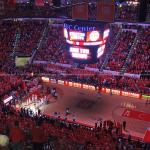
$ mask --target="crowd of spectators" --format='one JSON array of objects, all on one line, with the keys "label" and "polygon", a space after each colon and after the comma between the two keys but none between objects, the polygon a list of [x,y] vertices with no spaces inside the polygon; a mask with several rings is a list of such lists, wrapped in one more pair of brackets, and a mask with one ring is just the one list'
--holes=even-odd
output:
[{"label": "crowd of spectators", "polygon": [[118,41],[118,34],[120,31],[120,27],[117,25],[111,25],[110,27],[110,31],[108,39],[106,43],[106,47],[103,55],[101,56],[96,64],[89,64],[86,66],[93,68],[98,68],[100,69],[105,59],[111,52],[111,51],[115,46]]},{"label": "crowd of spectators", "polygon": [[20,37],[18,41],[18,45],[16,51],[20,53],[22,54],[20,55],[31,55],[34,50],[36,49],[43,32],[45,27],[46,21],[45,23],[41,21],[28,21],[26,22],[19,22],[18,25],[18,27],[19,25],[18,30],[19,28],[18,33]]},{"label": "crowd of spectators", "polygon": [[[93,128],[81,125],[75,122],[70,123],[66,120],[57,118],[51,118],[42,115],[30,116],[23,108],[21,111],[17,111],[10,105],[4,105],[2,101],[0,104],[0,134],[6,135],[10,141],[9,142],[9,146],[14,150],[25,147],[29,149],[33,149],[37,150],[43,148],[49,147],[49,149],[63,149],[67,150],[74,149],[85,149],[89,150],[98,149],[111,150],[135,149],[136,147],[146,149],[145,145],[144,145],[139,142],[127,141],[121,138],[115,125],[110,121],[104,121],[100,127]],[[61,67],[55,64],[43,65],[45,66],[39,65],[28,66],[24,68],[15,68],[13,60],[10,56],[14,50],[14,45],[16,32],[20,33],[20,38],[18,41],[18,49],[20,53],[25,55],[30,54],[35,50],[43,32],[45,23],[40,21],[38,22],[9,22],[0,24],[0,67],[1,65],[0,71],[5,71],[11,74],[18,75],[20,76],[9,76],[2,72],[0,80],[0,97],[7,97],[7,94],[22,85],[22,78],[27,78],[27,76],[42,76],[42,73],[47,73],[48,76],[60,79],[67,80],[95,85],[101,87],[107,87],[113,89],[118,89],[126,91],[150,95],[150,80],[146,79],[136,79],[128,77],[106,75],[89,71],[85,69],[88,66],[82,66],[84,69],[79,68],[74,66],[70,68]],[[67,62],[64,51],[65,49],[65,42],[63,38],[62,27],[50,27],[46,44],[43,45],[42,48],[37,50],[35,60],[40,60],[58,62],[63,64],[70,63],[69,59]],[[130,64],[127,71],[133,73],[140,73],[144,70],[149,71],[149,45],[148,41],[150,40],[149,27],[145,28],[141,28],[133,27],[140,32],[138,41],[131,58]],[[112,70],[119,71],[122,67],[128,54],[135,36],[135,33],[131,31],[121,31],[120,38],[108,63],[109,69]],[[109,47],[111,43],[113,48],[116,44],[117,31],[119,31],[119,27],[112,27],[112,29],[108,45],[106,45],[106,52],[104,56],[106,56],[110,49]],[[100,60],[97,64],[89,65],[90,67],[97,68],[101,66],[103,62]],[[119,62],[121,66],[118,66]]]},{"label": "crowd of spectators", "polygon": [[139,7],[138,5],[130,4],[119,4],[115,6],[117,7],[116,8],[115,19],[119,21],[126,21],[133,22],[137,22],[138,18],[138,13]]},{"label": "crowd of spectators", "polygon": [[145,27],[140,30],[140,33],[137,44],[133,52],[133,54],[128,64],[127,71],[128,72],[132,73],[139,74],[146,71],[149,72],[150,72],[150,43],[149,45],[150,37],[150,27]]},{"label": "crowd of spectators", "polygon": [[[124,31],[118,31],[121,29],[116,25],[111,26],[111,33],[106,46],[104,54],[99,60],[96,64],[90,65],[85,65],[96,68],[101,68],[102,65],[105,59],[113,48],[113,53],[109,60],[107,65],[106,65],[105,69],[116,71],[121,71],[122,68],[131,49],[130,49],[133,44],[136,35],[139,34],[137,44],[133,54],[127,65],[127,72],[131,73],[140,74],[144,70],[149,71],[149,63],[145,63],[143,60],[147,59],[148,62],[149,58],[149,43],[148,45],[149,37],[149,27],[145,27],[135,26],[134,25],[123,27]],[[36,50],[38,44],[42,35],[46,23],[40,21],[18,22],[8,21],[10,22],[5,22],[1,24],[1,44],[0,48],[1,48],[0,54],[1,60],[1,65],[5,65],[3,59],[10,61],[10,54],[14,51],[17,53],[24,55],[31,55],[34,50]],[[61,26],[56,27],[50,27],[48,32],[47,41],[37,53],[35,59],[36,60],[40,60],[57,62],[64,63],[71,63],[66,58],[66,53],[65,41],[63,37],[63,31]],[[17,33],[21,35],[17,42],[17,45],[14,49],[14,45],[16,38]],[[118,39],[116,38],[118,33],[119,32],[121,33]],[[137,33],[133,31],[131,30],[137,30]],[[36,33],[36,37],[34,36]]]},{"label": "crowd of spectators", "polygon": [[47,22],[39,21],[31,21],[11,20],[7,20],[5,21],[1,21],[0,26],[0,69],[1,67],[0,71],[5,71],[9,73],[13,73],[15,70],[15,57],[18,56],[31,56],[33,51],[35,51],[42,35],[44,29]]},{"label": "crowd of spectators", "polygon": [[[51,26],[48,32],[48,35],[46,41],[44,45],[42,45],[42,49],[39,50],[36,55],[35,59],[40,61],[44,60],[45,61],[50,61],[66,63],[64,55],[65,51],[64,52],[65,42],[63,36],[63,30],[62,26],[55,27]],[[43,54],[44,52],[44,56]]]},{"label": "crowd of spectators", "polygon": [[66,68],[53,64],[51,64],[47,66],[45,70],[49,76],[54,77],[60,78],[64,80],[70,80],[76,82],[80,82],[85,83],[96,86],[102,87],[106,87],[112,89],[122,90],[124,91],[137,93],[150,95],[150,80],[146,78],[140,78],[140,79],[122,76],[115,76],[107,74],[99,73],[95,73],[95,72],[83,69],[77,68],[71,67],[73,68]]},{"label": "crowd of spectators", "polygon": [[0,67],[3,63],[4,65],[4,60],[5,62],[9,60],[9,57],[8,57],[11,53],[13,50],[13,45],[15,41],[15,33],[17,26],[18,25],[14,22],[6,22],[4,21],[0,23]]},{"label": "crowd of spectators", "polygon": [[15,89],[22,85],[22,79],[18,77],[14,76],[5,75],[5,73],[1,73],[0,78],[0,88],[1,86],[0,91],[0,98],[3,98],[1,97],[6,96],[7,98],[7,94],[14,89]]},{"label": "crowd of spectators", "polygon": [[[128,140],[122,138],[121,131],[121,124],[116,124],[110,120],[104,121],[101,120],[96,123],[94,127],[90,127],[79,123],[75,121],[75,120],[71,122],[63,118],[50,117],[40,114],[33,115],[33,116],[29,115],[30,110],[23,108],[19,110],[14,109],[13,105],[4,105],[1,101],[0,106],[0,118],[1,116],[0,125],[1,142],[0,148],[10,148],[13,150],[27,149],[36,150],[53,150],[51,149],[61,150],[65,149],[66,150],[93,150],[98,149],[109,150],[113,150],[136,149],[141,150],[143,149],[148,150],[148,145],[145,144],[138,141],[133,141],[129,135]],[[2,135],[6,135],[4,139],[2,139]]]},{"label": "crowd of spectators", "polygon": [[[113,52],[112,54],[109,58],[107,65],[104,68],[104,69],[114,71],[121,71],[124,66],[125,64],[126,70],[125,70],[127,73],[140,74],[144,72],[148,72],[150,71],[149,68],[150,68],[149,64],[149,52],[150,46],[148,41],[150,40],[150,27],[148,26],[128,25],[123,25],[122,27],[113,27],[114,31],[116,30],[115,34],[119,33],[117,32],[120,32],[120,36],[119,34],[118,39],[114,38],[117,36],[115,35],[111,37],[113,38],[109,39],[106,45],[106,46],[104,55],[101,57],[97,65],[90,65],[90,67],[98,68],[98,66],[101,67],[104,61],[111,51],[113,48]],[[126,61],[129,54],[131,56],[128,60],[127,62]],[[118,31],[120,30],[118,29],[121,28],[122,31]],[[126,63],[128,64],[126,66],[125,63]],[[135,44],[134,46],[132,45]],[[147,63],[144,62],[146,61]],[[130,52],[131,50],[131,54]]]},{"label": "crowd of spectators", "polygon": [[18,26],[16,22],[14,21],[1,21],[0,26],[0,50],[4,52],[7,51],[12,51],[15,39],[16,30]]},{"label": "crowd of spectators", "polygon": [[[48,69],[56,72],[61,72],[67,74],[76,75],[83,78],[88,77],[94,76],[96,72],[89,71],[85,69],[87,67],[100,69],[105,59],[113,48],[113,52],[107,63],[106,67],[103,69],[108,69],[112,71],[120,71],[122,68],[125,62],[136,35],[138,34],[138,40],[127,66],[127,72],[132,73],[139,74],[145,71],[149,72],[149,42],[148,44],[149,38],[149,27],[145,27],[134,25],[123,25],[122,27],[118,25],[112,25],[111,28],[110,36],[106,45],[105,53],[99,60],[96,64],[87,65],[83,65],[80,69],[73,65],[74,66],[70,69],[62,67],[62,68],[55,65],[50,65],[45,67],[44,69],[38,66],[39,70],[32,67],[28,67],[25,69],[18,68],[14,70],[15,66],[14,62],[9,54],[13,53],[13,48],[15,40],[15,31],[17,32],[19,27],[20,33],[20,38],[18,42],[17,53],[18,49],[21,54],[31,54],[32,51],[36,49],[39,40],[43,32],[45,23],[42,21],[17,22],[8,21],[1,23],[1,46],[0,44],[1,50],[1,60],[0,58],[1,71],[5,71],[9,73],[26,74],[27,69],[29,73],[36,71],[37,73],[41,73],[41,68],[43,73],[48,70],[46,68],[52,68]],[[38,49],[34,60],[47,61],[54,62],[59,62],[59,63],[72,65],[71,61],[67,59],[66,55],[65,45],[65,41],[63,37],[63,33],[62,26],[60,25],[58,26],[52,26],[48,29],[47,38],[42,45],[41,49]],[[110,78],[114,78],[114,81],[108,79],[109,86],[112,88],[125,90],[140,93],[149,94],[149,82],[145,79],[131,79],[127,77],[123,77],[118,81],[115,76]],[[117,37],[119,31],[120,35]],[[36,33],[36,39],[34,36]],[[147,63],[144,63],[146,59]],[[128,83],[126,86],[126,82]]]},{"label": "crowd of spectators", "polygon": [[124,64],[128,54],[135,38],[136,35],[137,34],[131,31],[124,31],[122,32],[121,33],[120,37],[117,42],[117,46],[116,46],[112,55],[111,54],[111,58],[110,58],[106,67],[106,69],[109,69],[115,71],[120,71]]},{"label": "crowd of spectators", "polygon": [[[45,26],[46,22],[38,21],[2,21],[2,23],[0,25],[0,55],[2,58],[6,59],[10,52],[15,51],[16,53],[18,52],[22,55],[31,55],[32,51],[36,49],[37,45],[39,42],[40,38],[42,35],[44,28],[44,24]],[[3,56],[1,56],[2,55],[1,53],[3,53]]]},{"label": "crowd of spectators", "polygon": [[[144,59],[145,59],[149,60],[148,49],[149,51],[149,46],[148,42],[149,38],[149,27],[145,28],[140,27],[142,26],[137,26],[131,25],[123,26],[122,28],[116,25],[112,25],[111,27],[111,31],[110,36],[106,45],[105,51],[103,55],[98,61],[96,64],[86,65],[86,66],[94,68],[101,68],[101,67],[103,63],[106,58],[110,53],[113,49],[113,53],[109,59],[107,64],[104,69],[115,71],[121,71],[125,63],[129,53],[132,49],[131,49],[133,44],[137,41],[135,41],[135,37],[140,33],[139,37],[138,35],[138,43],[131,58],[128,63],[132,65],[127,66],[127,72],[138,74],[140,74],[143,70],[147,70],[147,72],[149,67],[148,63],[144,63],[144,61],[140,61]],[[44,44],[41,50],[37,52],[35,60],[40,60],[58,62],[66,64],[67,63],[71,63],[70,60],[66,59],[67,53],[66,55],[66,51],[65,42],[63,36],[63,31],[61,26],[57,27],[51,27],[48,34],[48,39],[45,45]],[[120,35],[118,36],[117,37],[119,31]],[[144,57],[141,59],[140,56]],[[145,36],[142,35],[147,35]],[[141,64],[139,65],[136,64]]]}]

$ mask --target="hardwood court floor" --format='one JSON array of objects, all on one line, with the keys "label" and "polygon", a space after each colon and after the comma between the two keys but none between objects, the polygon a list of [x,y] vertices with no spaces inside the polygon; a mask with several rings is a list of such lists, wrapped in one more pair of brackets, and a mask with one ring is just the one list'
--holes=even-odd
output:
[{"label": "hardwood court floor", "polygon": [[55,111],[56,112],[60,112],[62,118],[64,117],[66,108],[69,107],[70,109],[71,114],[70,114],[67,119],[72,120],[74,114],[75,116],[77,121],[86,124],[94,126],[95,122],[99,119],[101,118],[105,120],[109,119],[114,120],[121,122],[124,120],[127,122],[127,129],[126,134],[132,134],[135,136],[139,137],[143,137],[145,132],[148,127],[150,127],[150,122],[148,122],[131,118],[123,117],[122,114],[126,108],[121,106],[126,106],[130,107],[134,106],[133,110],[135,110],[145,112],[150,114],[150,105],[145,105],[145,101],[137,99],[126,97],[114,95],[104,94],[102,94],[101,98],[98,98],[98,96],[96,92],[72,87],[67,87],[62,85],[52,84],[45,84],[45,86],[55,87],[58,92],[58,97],[57,101],[41,107],[42,112],[49,115],[53,116]]}]

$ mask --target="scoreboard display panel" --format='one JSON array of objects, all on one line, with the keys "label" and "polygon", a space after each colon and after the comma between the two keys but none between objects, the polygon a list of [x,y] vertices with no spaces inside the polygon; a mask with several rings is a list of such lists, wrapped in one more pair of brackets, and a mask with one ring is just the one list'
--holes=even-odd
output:
[{"label": "scoreboard display panel", "polygon": [[91,46],[80,46],[67,44],[67,50],[69,58],[71,58],[74,62],[79,63],[95,63],[97,60],[97,53],[95,53],[97,50],[99,46],[93,46],[95,47]]},{"label": "scoreboard display panel", "polygon": [[74,60],[75,62],[82,63],[95,63],[99,57],[100,58],[103,55],[105,47],[106,42],[109,35],[109,27],[108,23],[102,22],[89,21],[79,20],[66,20],[64,24],[64,36],[66,40],[68,56]]}]

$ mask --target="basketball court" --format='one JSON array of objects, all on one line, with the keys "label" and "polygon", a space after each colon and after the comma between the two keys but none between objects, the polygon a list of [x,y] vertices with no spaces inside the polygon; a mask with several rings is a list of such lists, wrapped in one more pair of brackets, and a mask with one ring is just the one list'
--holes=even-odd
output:
[{"label": "basketball court", "polygon": [[70,115],[68,115],[67,119],[72,121],[73,120],[73,116],[75,116],[77,122],[78,122],[89,125],[94,126],[96,121],[100,119],[107,120],[109,119],[114,120],[120,122],[126,121],[127,123],[126,131],[123,132],[127,135],[130,134],[136,137],[138,137],[143,138],[146,131],[150,125],[150,104],[144,104],[147,103],[143,100],[132,98],[121,96],[107,94],[103,94],[99,97],[97,93],[94,91],[86,90],[73,87],[69,87],[62,85],[52,84],[46,83],[45,86],[51,87],[55,87],[58,93],[58,99],[54,101],[54,100],[47,105],[42,105],[40,108],[44,114],[51,115],[49,116],[54,116],[54,112],[60,112],[61,118],[65,118],[65,111],[67,107],[70,109]]}]

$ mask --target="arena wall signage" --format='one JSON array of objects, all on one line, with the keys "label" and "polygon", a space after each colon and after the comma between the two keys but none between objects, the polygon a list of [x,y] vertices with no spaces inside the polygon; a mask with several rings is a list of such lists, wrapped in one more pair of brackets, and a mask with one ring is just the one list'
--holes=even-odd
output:
[{"label": "arena wall signage", "polygon": [[3,100],[4,104],[6,104],[10,102],[13,98],[13,96],[9,96],[9,97]]},{"label": "arena wall signage", "polygon": [[[84,89],[95,91],[98,89],[98,91],[104,93],[108,93],[108,94],[110,93],[116,95],[122,96],[126,96],[128,97],[140,99],[143,98],[141,94],[137,93],[129,92],[115,89],[105,88],[104,87],[100,89],[99,87],[96,87],[92,85],[84,84],[79,83],[75,82],[60,80],[50,79],[47,77],[41,77],[41,78],[43,82],[47,82],[56,84],[68,86],[73,87]],[[150,97],[149,95],[148,97]]]},{"label": "arena wall signage", "polygon": [[150,99],[150,96],[148,95],[142,95],[142,98],[145,99]]}]

